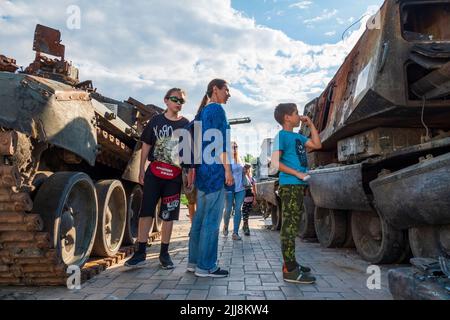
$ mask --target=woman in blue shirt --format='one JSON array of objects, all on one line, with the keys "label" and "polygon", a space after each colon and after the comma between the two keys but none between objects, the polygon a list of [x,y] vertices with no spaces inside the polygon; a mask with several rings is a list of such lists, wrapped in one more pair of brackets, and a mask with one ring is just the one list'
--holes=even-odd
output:
[{"label": "woman in blue shirt", "polygon": [[189,260],[187,270],[200,277],[212,277],[219,278],[228,276],[228,271],[220,269],[217,264],[218,248],[218,238],[221,219],[223,214],[225,193],[225,185],[230,186],[234,184],[230,163],[230,158],[226,147],[229,140],[229,133],[230,127],[224,110],[221,104],[226,104],[230,96],[228,85],[225,80],[215,79],[209,83],[206,93],[199,108],[198,113],[202,128],[201,153],[201,163],[196,169],[196,178],[195,185],[198,191],[197,198],[197,209],[192,223],[189,244]]},{"label": "woman in blue shirt", "polygon": [[234,229],[232,237],[233,240],[242,240],[238,233],[240,225],[242,216],[242,208],[245,196],[244,177],[244,167],[240,160],[238,150],[238,146],[236,142],[231,142],[232,150],[232,154],[233,154],[231,166],[232,171],[234,180],[234,185],[226,188],[225,205],[224,224],[223,235],[228,237],[228,230],[231,213],[234,205]]}]

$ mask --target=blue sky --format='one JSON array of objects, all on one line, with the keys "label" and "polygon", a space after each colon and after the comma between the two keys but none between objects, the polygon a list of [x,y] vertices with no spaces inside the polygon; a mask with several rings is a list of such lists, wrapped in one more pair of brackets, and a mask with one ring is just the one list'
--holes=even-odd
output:
[{"label": "blue sky", "polygon": [[[375,13],[381,4],[380,0],[329,1],[309,0],[150,0],[113,0],[98,2],[87,0],[0,0],[0,54],[16,59],[18,64],[25,67],[35,58],[32,48],[34,30],[37,23],[60,29],[66,50],[66,58],[80,69],[80,80],[91,80],[101,94],[123,101],[131,96],[145,103],[163,106],[164,92],[173,87],[182,87],[188,92],[188,102],[183,110],[185,117],[192,119],[205,92],[208,82],[215,78],[223,78],[230,84],[232,97],[224,108],[229,118],[252,117],[252,124],[233,127],[232,136],[239,144],[244,153],[259,154],[262,140],[275,135],[280,128],[273,118],[273,110],[278,103],[295,102],[302,113],[304,105],[321,93],[365,29],[367,17],[353,27],[343,42],[340,35],[354,21],[366,13]],[[79,10],[79,27],[69,27],[73,14],[73,5]]]},{"label": "blue sky", "polygon": [[[256,23],[262,25],[275,29],[281,30],[293,39],[303,41],[309,44],[316,45],[322,44],[326,42],[331,43],[338,42],[341,38],[343,32],[364,14],[369,6],[374,5],[379,6],[384,2],[381,0],[363,0],[349,1],[315,0],[231,0],[233,8],[244,13],[248,17],[255,19]],[[359,26],[355,25],[352,29],[353,30]]]}]

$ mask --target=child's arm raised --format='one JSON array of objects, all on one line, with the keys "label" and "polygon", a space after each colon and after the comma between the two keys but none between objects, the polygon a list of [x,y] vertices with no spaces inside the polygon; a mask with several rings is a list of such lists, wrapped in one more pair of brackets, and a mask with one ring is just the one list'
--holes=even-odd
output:
[{"label": "child's arm raised", "polygon": [[301,116],[301,121],[305,123],[311,130],[311,138],[305,145],[308,149],[313,150],[318,150],[322,148],[322,145],[320,137],[318,131],[315,126],[311,119],[307,116]]}]

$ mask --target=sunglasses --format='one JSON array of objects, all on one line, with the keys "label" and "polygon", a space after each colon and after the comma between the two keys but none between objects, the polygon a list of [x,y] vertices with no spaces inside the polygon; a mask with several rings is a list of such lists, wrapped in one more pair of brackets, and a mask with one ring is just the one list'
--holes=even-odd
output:
[{"label": "sunglasses", "polygon": [[171,96],[167,99],[175,103],[182,105],[186,103],[186,102],[183,98],[179,98],[174,96]]}]

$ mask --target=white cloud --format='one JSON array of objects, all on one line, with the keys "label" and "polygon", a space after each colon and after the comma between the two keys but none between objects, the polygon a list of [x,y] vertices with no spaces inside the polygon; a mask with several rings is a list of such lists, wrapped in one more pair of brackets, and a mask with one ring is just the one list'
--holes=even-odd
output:
[{"label": "white cloud", "polygon": [[[28,0],[4,1],[0,1],[0,43],[1,53],[17,59],[18,63],[27,66],[35,57],[31,50],[35,24],[39,23],[60,29],[63,42],[66,46],[66,58],[80,68],[81,80],[91,79],[102,94],[121,100],[132,96],[144,102],[162,106],[163,95],[170,87],[182,87],[188,91],[188,103],[183,111],[187,115],[194,114],[210,80],[217,77],[224,78],[231,84],[232,96],[226,108],[229,118],[251,116],[252,124],[232,128],[244,145],[249,138],[249,145],[259,146],[263,138],[269,137],[279,127],[273,119],[273,109],[280,102],[296,102],[301,112],[306,103],[320,93],[330,80],[333,74],[364,30],[364,23],[345,40],[334,44],[310,45],[290,38],[280,31],[257,25],[253,19],[244,16],[232,8],[229,0],[191,0],[188,6],[176,0],[135,1],[131,6],[120,6],[119,1],[95,2],[84,0],[77,1],[82,13],[82,29],[69,31],[66,26],[66,8],[74,2],[67,0]],[[327,15],[335,15],[334,11],[328,11]]]},{"label": "white cloud", "polygon": [[312,4],[314,3],[311,1],[302,1],[289,5],[290,9],[291,8],[306,9],[310,7],[311,3]]},{"label": "white cloud", "polygon": [[336,31],[329,31],[331,32],[326,32],[325,35],[328,36],[332,36],[336,35]]},{"label": "white cloud", "polygon": [[304,20],[305,25],[306,24],[309,24],[318,22],[328,20],[337,15],[338,11],[337,9],[333,9],[332,11],[327,10],[329,9],[324,9],[322,15],[316,17],[311,19],[308,19]]}]

